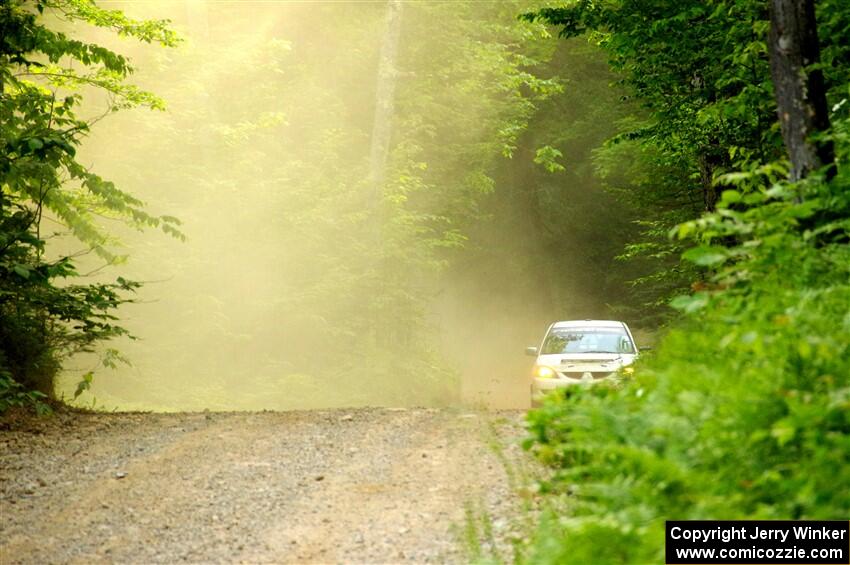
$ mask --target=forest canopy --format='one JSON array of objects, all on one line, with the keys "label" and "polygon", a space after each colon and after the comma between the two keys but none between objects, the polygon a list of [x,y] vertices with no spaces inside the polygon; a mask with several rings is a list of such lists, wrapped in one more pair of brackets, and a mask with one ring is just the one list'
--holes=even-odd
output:
[{"label": "forest canopy", "polygon": [[[125,12],[100,11],[70,27],[53,4],[18,3],[21,14],[108,57],[140,87],[112,81],[74,83],[78,106],[95,120],[78,150],[80,162],[93,163],[118,211],[105,211],[87,195],[75,210],[81,222],[47,234],[46,261],[68,256],[99,285],[117,272],[123,281],[150,281],[120,313],[122,323],[109,319],[117,341],[96,350],[113,365],[118,351],[133,365],[89,374],[98,361],[90,356],[59,357],[39,390],[67,397],[82,391],[81,401],[140,408],[276,408],[381,403],[448,403],[463,397],[509,406],[525,403],[524,361],[516,344],[536,340],[554,312],[560,317],[599,316],[610,311],[650,326],[663,316],[662,287],[629,287],[627,281],[652,270],[650,263],[613,261],[634,232],[634,214],[610,192],[622,172],[597,161],[592,152],[633,109],[621,106],[600,52],[582,41],[558,44],[544,24],[519,20],[525,3],[405,5],[392,25],[391,5],[256,6],[254,10],[195,1],[112,4]],[[133,228],[157,223],[170,231],[178,216],[188,240],[171,242]],[[145,29],[139,45],[114,36]],[[51,213],[45,218],[50,230],[69,221]],[[128,213],[130,230],[110,220],[117,213]],[[135,104],[161,110],[167,101],[168,111],[143,112],[124,107]],[[508,348],[518,351],[506,360],[495,354]],[[37,84],[57,91],[70,85],[45,83]],[[606,209],[605,222],[594,221],[600,207]],[[145,44],[160,39],[168,50]],[[172,17],[170,27],[154,18]],[[67,194],[80,195],[72,182]]]}]

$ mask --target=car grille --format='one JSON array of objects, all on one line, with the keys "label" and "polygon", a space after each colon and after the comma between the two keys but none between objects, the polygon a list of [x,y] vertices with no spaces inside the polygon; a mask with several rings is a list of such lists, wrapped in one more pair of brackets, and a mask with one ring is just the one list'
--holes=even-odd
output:
[{"label": "car grille", "polygon": [[[581,380],[586,371],[578,372],[571,372],[561,372],[560,374],[568,378],[577,380]],[[590,372],[594,380],[604,379],[614,373],[611,372]]]}]

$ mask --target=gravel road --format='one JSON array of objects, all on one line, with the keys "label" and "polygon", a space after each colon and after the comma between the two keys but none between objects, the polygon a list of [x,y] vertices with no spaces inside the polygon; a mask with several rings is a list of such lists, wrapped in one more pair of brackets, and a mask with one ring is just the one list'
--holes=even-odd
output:
[{"label": "gravel road", "polygon": [[273,413],[112,414],[60,414],[28,424],[28,431],[13,423],[0,424],[0,563],[287,563],[460,563],[469,560],[460,539],[468,507],[488,513],[494,525],[495,543],[509,547],[510,523],[519,506],[504,467],[490,446],[494,440],[504,446],[507,459],[523,457],[516,446],[522,434],[522,411],[473,412],[427,409],[360,409],[356,410]]}]

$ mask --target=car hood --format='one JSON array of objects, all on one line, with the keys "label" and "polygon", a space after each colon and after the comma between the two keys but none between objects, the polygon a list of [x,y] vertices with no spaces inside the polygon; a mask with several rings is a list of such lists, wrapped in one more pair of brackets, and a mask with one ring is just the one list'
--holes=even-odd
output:
[{"label": "car hood", "polygon": [[561,354],[539,355],[537,361],[537,365],[543,365],[565,371],[581,371],[596,372],[615,371],[621,367],[631,364],[637,355],[630,354],[584,353],[580,354]]}]

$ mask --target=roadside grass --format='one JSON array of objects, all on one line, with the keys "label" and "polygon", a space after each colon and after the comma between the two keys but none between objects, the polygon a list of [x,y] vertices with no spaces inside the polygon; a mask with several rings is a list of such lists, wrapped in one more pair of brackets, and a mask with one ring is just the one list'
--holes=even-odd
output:
[{"label": "roadside grass", "polygon": [[489,420],[486,429],[482,431],[484,442],[495,457],[506,476],[511,499],[516,502],[509,516],[497,518],[480,502],[467,501],[465,505],[465,520],[455,531],[469,563],[480,565],[499,565],[525,562],[541,515],[552,502],[539,497],[539,486],[546,469],[523,453],[518,456],[509,453],[509,449],[518,449],[520,445],[509,445],[501,428],[517,425],[506,418],[499,417]]}]

